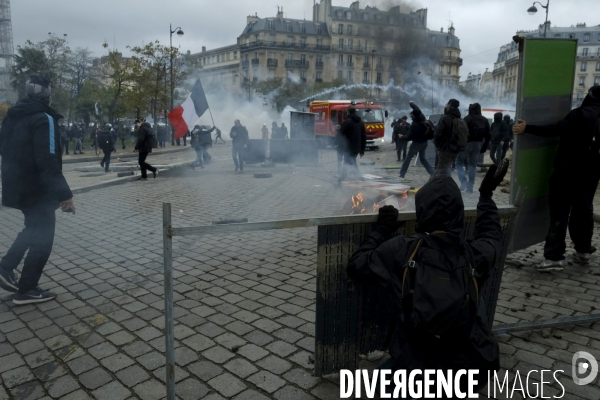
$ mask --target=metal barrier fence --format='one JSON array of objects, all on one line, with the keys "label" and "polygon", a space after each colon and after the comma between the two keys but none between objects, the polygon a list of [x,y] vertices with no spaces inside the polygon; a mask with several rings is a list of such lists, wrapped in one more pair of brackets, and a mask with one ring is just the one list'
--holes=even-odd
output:
[{"label": "metal barrier fence", "polygon": [[[365,354],[370,351],[385,349],[391,337],[389,299],[379,291],[363,287],[356,287],[346,276],[345,269],[348,259],[377,220],[377,214],[314,218],[263,222],[176,228],[172,227],[171,204],[163,203],[164,288],[165,294],[165,320],[167,400],[175,400],[175,385],[174,340],[172,243],[173,237],[212,234],[222,234],[297,228],[318,227],[315,347],[315,375],[320,376],[357,365],[360,354]],[[492,323],[501,282],[504,262],[511,247],[512,231],[520,208],[513,206],[500,206],[501,225],[503,229],[502,254],[482,291],[489,323]],[[495,333],[505,333],[595,322],[600,321],[600,313],[538,321],[499,325],[493,329]],[[416,215],[412,213],[401,213],[399,219],[401,226],[396,234],[412,235],[416,226]],[[465,226],[468,238],[473,237],[477,210],[465,209]],[[516,199],[522,199],[522,192]]]}]

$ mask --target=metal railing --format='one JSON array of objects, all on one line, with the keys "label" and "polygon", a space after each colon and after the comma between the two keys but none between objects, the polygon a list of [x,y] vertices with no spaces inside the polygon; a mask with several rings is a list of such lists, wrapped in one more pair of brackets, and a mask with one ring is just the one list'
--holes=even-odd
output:
[{"label": "metal railing", "polygon": [[309,62],[305,60],[300,60],[286,59],[285,62],[285,66],[288,67],[295,67],[308,68],[309,66]]}]

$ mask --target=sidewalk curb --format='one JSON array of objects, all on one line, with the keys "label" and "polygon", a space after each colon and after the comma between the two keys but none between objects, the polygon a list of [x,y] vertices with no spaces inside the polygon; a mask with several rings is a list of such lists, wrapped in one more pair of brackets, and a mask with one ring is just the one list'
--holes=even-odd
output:
[{"label": "sidewalk curb", "polygon": [[[135,175],[126,177],[118,178],[79,188],[73,189],[71,190],[74,195],[88,192],[94,190],[122,184],[135,181],[140,177],[139,171],[135,171]],[[168,167],[164,169],[159,169],[159,172],[165,172],[177,170],[190,165],[190,161],[186,161],[186,162],[182,162],[168,165]]]},{"label": "sidewalk curb", "polygon": [[[100,156],[78,158],[64,159],[62,161],[63,164],[71,164],[87,162],[92,162],[100,160],[104,156]],[[183,146],[182,148],[178,148],[165,150],[149,153],[149,156],[167,154],[180,152],[191,149],[191,146]],[[121,155],[121,154],[114,157],[124,158],[135,157],[139,156],[137,152],[133,152],[131,153],[125,153]]]}]

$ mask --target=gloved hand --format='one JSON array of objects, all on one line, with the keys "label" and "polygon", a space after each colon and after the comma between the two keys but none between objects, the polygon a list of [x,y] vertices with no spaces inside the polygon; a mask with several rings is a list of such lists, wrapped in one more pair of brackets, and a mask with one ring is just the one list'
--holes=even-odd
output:
[{"label": "gloved hand", "polygon": [[487,148],[484,144],[484,147],[483,145],[480,151],[480,154],[482,154],[486,153],[487,149]]},{"label": "gloved hand", "polygon": [[375,229],[376,229],[385,235],[389,235],[397,229],[399,225],[398,218],[399,212],[394,206],[389,205],[379,208],[378,215],[378,221]]},{"label": "gloved hand", "polygon": [[509,163],[508,159],[503,159],[499,166],[495,166],[490,167],[485,176],[480,186],[479,191],[482,196],[487,196],[491,197],[494,191],[497,187],[503,180],[506,174],[508,169]]}]

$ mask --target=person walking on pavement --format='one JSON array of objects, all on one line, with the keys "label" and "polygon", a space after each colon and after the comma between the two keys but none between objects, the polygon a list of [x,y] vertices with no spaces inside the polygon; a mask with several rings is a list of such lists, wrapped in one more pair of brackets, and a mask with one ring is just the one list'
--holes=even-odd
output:
[{"label": "person walking on pavement", "polygon": [[61,146],[64,147],[65,153],[63,154],[68,155],[69,153],[68,149],[69,145],[69,135],[66,126],[63,124],[60,125],[60,130]]},{"label": "person walking on pavement", "polygon": [[505,141],[509,140],[509,127],[503,119],[502,114],[499,112],[494,114],[494,121],[491,126],[490,154],[491,159],[494,164],[498,165],[502,159],[502,149]]},{"label": "person walking on pavement", "polygon": [[214,126],[208,130],[205,126],[196,125],[192,131],[191,136],[192,138],[190,143],[196,152],[197,156],[196,160],[192,164],[192,169],[195,169],[195,166],[199,166],[204,169],[204,165],[209,163],[212,158],[207,152],[207,148],[212,145],[212,141],[211,132],[216,129]]},{"label": "person walking on pavement", "polygon": [[[76,213],[72,193],[62,173],[62,153],[58,121],[63,117],[50,107],[51,91],[51,81],[41,76],[31,76],[25,86],[26,98],[20,100],[8,110],[0,131],[0,147],[2,182],[2,206],[20,210],[24,216],[24,228],[0,262],[0,287],[15,294],[12,302],[17,305],[46,302],[55,298],[56,294],[39,288],[38,283],[52,250],[54,240],[56,219],[55,211],[58,207],[64,212]],[[19,280],[14,272],[27,252],[21,276]]]},{"label": "person walking on pavement", "polygon": [[279,139],[279,128],[276,122],[274,121],[272,122],[271,135],[271,139]]},{"label": "person walking on pavement", "polygon": [[165,144],[167,132],[167,128],[166,124],[160,124],[159,122],[157,129],[157,134],[158,144],[160,148],[165,148]]},{"label": "person walking on pavement", "polygon": [[288,130],[284,123],[283,122],[281,126],[279,129],[279,133],[280,139],[288,139]]},{"label": "person walking on pavement", "polygon": [[220,129],[217,128],[216,131],[215,145],[218,144],[218,140],[221,140],[224,145],[225,143],[225,142],[222,137],[222,133]]},{"label": "person walking on pavement", "polygon": [[408,138],[410,131],[410,125],[407,121],[407,116],[403,116],[395,125],[393,136],[395,139],[396,148],[397,156],[397,161],[404,161],[407,155]]},{"label": "person walking on pavement", "polygon": [[82,137],[83,139],[83,132],[79,124],[76,123],[75,122],[71,128],[71,137],[73,138],[74,142],[74,149],[73,153],[76,154],[84,154],[82,150],[83,148]]},{"label": "person walking on pavement", "polygon": [[128,131],[126,124],[122,124],[119,128],[119,140],[120,140],[122,145],[122,149],[125,150],[126,148],[126,142]]},{"label": "person walking on pavement", "polygon": [[409,167],[411,161],[414,156],[418,154],[421,163],[430,175],[434,173],[434,170],[424,155],[428,145],[428,128],[425,124],[425,118],[420,109],[412,100],[409,104],[413,111],[409,114],[413,122],[410,126],[409,132],[407,136],[398,137],[407,141],[412,141],[411,145],[408,150],[408,154],[405,158],[400,171],[400,178],[405,180],[405,175]]},{"label": "person walking on pavement", "polygon": [[356,160],[358,155],[363,156],[366,148],[366,130],[365,125],[361,118],[356,113],[356,108],[352,105],[347,108],[347,118],[343,123],[340,128],[341,139],[344,143],[345,148],[344,157],[344,163],[342,168],[342,172],[337,181],[337,186],[341,186],[341,184],[347,177],[349,173],[355,173],[359,179],[363,179]]},{"label": "person walking on pavement", "polygon": [[508,127],[508,134],[504,143],[502,147],[502,152],[501,159],[505,159],[507,152],[509,148],[512,148],[513,134],[512,130],[514,123],[511,119],[510,115],[506,114],[503,118]]},{"label": "person walking on pavement", "polygon": [[[436,169],[443,173],[451,168],[454,169],[457,155],[464,150],[468,136],[468,126],[461,117],[461,113],[459,109],[460,103],[457,99],[450,99],[444,109],[444,113],[435,129],[434,142],[438,155],[438,159],[436,162]],[[459,143],[461,132],[464,134],[465,143]]]},{"label": "person walking on pavement", "polygon": [[591,244],[594,230],[593,211],[593,203],[600,178],[600,86],[591,87],[581,106],[571,111],[561,120],[555,124],[542,126],[528,124],[523,119],[513,126],[513,134],[520,135],[525,133],[548,138],[559,137],[558,149],[554,161],[554,170],[549,180],[549,192],[548,196],[550,215],[550,225],[544,248],[544,261],[537,268],[541,271],[561,271],[564,267],[567,228],[575,247],[574,259],[577,263],[588,264],[592,255],[597,249]]},{"label": "person walking on pavement", "polygon": [[232,155],[235,165],[235,173],[242,173],[244,165],[244,154],[249,138],[248,132],[246,128],[242,126],[239,119],[234,120],[234,125],[231,129],[230,133],[230,137],[232,140]]},{"label": "person walking on pavement", "polygon": [[104,168],[106,173],[110,172],[109,168],[110,164],[110,159],[111,153],[115,151],[112,131],[112,127],[109,123],[105,123],[103,131],[102,129],[98,135],[98,145],[103,150],[104,156],[100,164]]},{"label": "person walking on pavement", "polygon": [[[473,193],[473,189],[476,175],[477,162],[480,154],[485,153],[490,140],[490,127],[488,119],[482,116],[481,111],[481,107],[479,103],[474,103],[469,106],[469,113],[464,119],[469,129],[469,133],[466,147],[462,152],[458,154],[456,162],[456,170],[460,183],[460,190],[469,193]],[[468,172],[468,179],[465,175],[465,165],[467,166]]]},{"label": "person walking on pavement", "polygon": [[138,160],[141,171],[141,176],[138,180],[147,181],[147,170],[150,170],[153,174],[154,178],[156,178],[158,174],[158,170],[146,162],[147,155],[152,152],[151,135],[153,135],[150,124],[145,121],[145,118],[141,117],[135,122],[140,124],[138,131],[138,139],[135,148],[139,153]]}]

